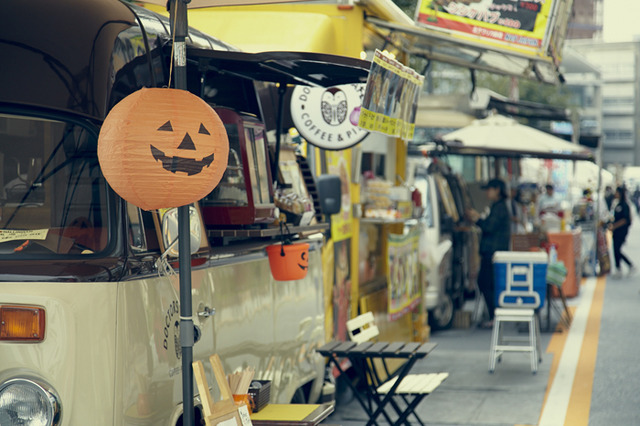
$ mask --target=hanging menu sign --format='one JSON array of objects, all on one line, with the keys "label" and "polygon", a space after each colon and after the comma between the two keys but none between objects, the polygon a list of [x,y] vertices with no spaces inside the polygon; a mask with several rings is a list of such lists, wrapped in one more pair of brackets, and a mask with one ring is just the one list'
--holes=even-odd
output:
[{"label": "hanging menu sign", "polygon": [[361,128],[408,140],[412,139],[415,128],[415,119],[419,95],[425,78],[412,69],[404,65],[380,51],[376,49],[368,78],[358,124]]}]

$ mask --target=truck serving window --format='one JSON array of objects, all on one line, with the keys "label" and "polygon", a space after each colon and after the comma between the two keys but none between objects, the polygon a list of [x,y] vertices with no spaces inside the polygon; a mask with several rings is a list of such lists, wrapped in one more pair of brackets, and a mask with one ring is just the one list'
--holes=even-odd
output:
[{"label": "truck serving window", "polygon": [[0,257],[78,255],[88,255],[105,250],[108,241],[107,186],[101,174],[96,153],[96,139],[94,134],[77,124],[54,120],[5,114],[0,114]]}]

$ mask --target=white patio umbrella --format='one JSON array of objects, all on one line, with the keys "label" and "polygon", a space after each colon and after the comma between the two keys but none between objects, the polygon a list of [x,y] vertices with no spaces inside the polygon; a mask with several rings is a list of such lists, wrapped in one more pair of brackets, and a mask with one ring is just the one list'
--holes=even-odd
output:
[{"label": "white patio umbrella", "polygon": [[598,171],[600,171],[601,179],[601,187],[610,186],[615,186],[615,179],[612,173],[606,170],[600,168],[595,164],[590,162],[580,161],[575,163],[573,184],[582,188],[589,188],[593,190],[596,190],[598,186]]},{"label": "white patio umbrella", "polygon": [[487,118],[473,121],[470,125],[447,134],[442,137],[452,151],[465,154],[490,155],[516,157],[531,157],[564,159],[593,160],[593,153],[586,147],[568,142],[562,139],[529,126],[524,125],[511,118],[494,114]]}]

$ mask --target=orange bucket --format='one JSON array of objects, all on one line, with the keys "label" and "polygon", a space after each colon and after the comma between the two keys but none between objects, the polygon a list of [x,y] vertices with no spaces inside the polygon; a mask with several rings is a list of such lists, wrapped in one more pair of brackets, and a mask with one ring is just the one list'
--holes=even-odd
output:
[{"label": "orange bucket", "polygon": [[299,243],[295,244],[276,244],[265,247],[268,255],[271,272],[274,279],[280,281],[297,280],[306,277],[308,269],[308,259],[309,243]]}]

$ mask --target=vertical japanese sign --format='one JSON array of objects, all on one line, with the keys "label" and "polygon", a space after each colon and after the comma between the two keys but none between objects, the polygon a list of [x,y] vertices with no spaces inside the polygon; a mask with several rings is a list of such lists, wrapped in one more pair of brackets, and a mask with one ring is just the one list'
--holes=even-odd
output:
[{"label": "vertical japanese sign", "polygon": [[351,252],[350,248],[351,244],[351,239],[339,241],[334,242],[335,252],[335,278],[333,290],[333,324],[334,330],[333,335],[333,339],[341,341],[348,340],[346,323],[351,317]]},{"label": "vertical japanese sign", "polygon": [[388,251],[387,255],[388,267],[387,269],[388,311],[389,320],[393,321],[399,318],[411,310],[419,303],[420,293],[418,270],[418,255],[419,235],[418,228],[414,227],[409,233],[400,235],[398,234],[389,234],[388,239]]},{"label": "vertical japanese sign", "polygon": [[380,51],[376,49],[368,78],[359,118],[358,126],[364,129],[402,138],[406,140],[412,139],[415,128],[415,119],[419,95],[424,81],[423,76]]},{"label": "vertical japanese sign", "polygon": [[351,184],[351,175],[350,171],[351,157],[351,149],[342,151],[329,151],[325,153],[327,160],[327,173],[340,176],[341,186],[341,211],[331,216],[331,234],[334,246],[335,272],[332,294],[333,310],[333,339],[342,341],[347,340],[346,321],[351,318],[351,283],[352,279],[351,264],[351,245],[352,229]]},{"label": "vertical japanese sign", "polygon": [[327,170],[329,174],[335,175],[340,177],[341,185],[341,211],[331,216],[331,233],[333,241],[340,241],[352,237],[352,220],[351,187],[351,178],[350,167],[352,155],[351,150],[341,151],[342,152],[332,151],[326,152],[327,160]]},{"label": "vertical japanese sign", "polygon": [[419,25],[477,41],[502,44],[509,47],[526,53],[541,54],[545,55],[547,36],[551,32],[553,11],[559,0],[462,0],[458,1],[450,0],[421,0],[417,14],[416,20]]}]

